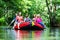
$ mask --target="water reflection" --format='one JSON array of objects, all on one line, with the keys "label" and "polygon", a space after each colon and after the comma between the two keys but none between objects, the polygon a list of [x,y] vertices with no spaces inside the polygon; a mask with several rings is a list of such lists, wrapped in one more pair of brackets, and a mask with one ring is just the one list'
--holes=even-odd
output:
[{"label": "water reflection", "polygon": [[50,39],[53,40],[60,40],[60,29],[58,28],[51,28],[50,31]]},{"label": "water reflection", "polygon": [[0,28],[0,40],[60,40],[60,29],[56,28],[52,29],[46,28],[48,29],[37,31],[28,31],[16,30],[9,30],[11,29],[4,30],[6,29],[2,30]]},{"label": "water reflection", "polygon": [[38,40],[35,38],[41,39],[39,38],[41,33],[43,32],[41,31],[25,31],[19,30],[15,30],[16,32],[16,40]]},{"label": "water reflection", "polygon": [[2,32],[0,32],[1,38],[0,36],[0,40],[15,40],[15,37],[14,30],[2,30]]}]

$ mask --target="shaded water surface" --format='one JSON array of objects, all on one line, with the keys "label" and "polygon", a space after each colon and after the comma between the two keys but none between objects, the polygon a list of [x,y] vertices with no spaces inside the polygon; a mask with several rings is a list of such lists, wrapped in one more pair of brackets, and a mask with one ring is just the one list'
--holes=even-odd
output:
[{"label": "shaded water surface", "polygon": [[56,28],[52,29],[46,28],[48,29],[37,31],[38,30],[32,31],[28,31],[18,30],[6,29],[0,29],[0,40],[60,40],[60,29]]}]

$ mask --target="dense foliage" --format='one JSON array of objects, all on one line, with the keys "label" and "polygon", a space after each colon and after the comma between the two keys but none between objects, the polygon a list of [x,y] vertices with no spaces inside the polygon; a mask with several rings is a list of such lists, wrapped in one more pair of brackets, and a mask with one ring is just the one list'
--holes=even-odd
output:
[{"label": "dense foliage", "polygon": [[[47,7],[49,7],[50,8],[50,4],[52,3],[52,8],[54,8],[54,6],[53,5],[55,4],[57,6],[59,5],[60,2],[59,0],[55,1],[55,0],[52,1],[51,3],[50,0],[47,0],[48,3],[48,6],[46,5],[46,0],[0,0],[0,24],[3,24],[4,23],[8,25],[14,17],[15,16],[15,13],[22,12],[22,15],[25,17],[26,14],[29,14],[30,17],[31,19],[33,17],[33,14],[40,14],[43,20],[43,21],[46,25],[49,25],[50,24],[50,17],[52,17],[54,14],[57,14],[57,15],[55,15],[56,16],[55,19],[57,21],[59,22],[60,19],[59,19],[60,17],[59,16],[60,16],[60,11],[59,8],[53,12],[52,12],[50,14],[48,13],[49,12]],[[52,16],[49,15],[51,14]],[[54,12],[56,12],[54,13]],[[50,16],[50,17],[49,17]]]}]

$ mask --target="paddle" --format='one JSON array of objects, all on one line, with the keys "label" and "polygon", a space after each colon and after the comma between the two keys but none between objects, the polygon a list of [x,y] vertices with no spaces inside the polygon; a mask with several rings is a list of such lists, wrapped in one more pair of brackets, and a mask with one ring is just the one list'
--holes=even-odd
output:
[{"label": "paddle", "polygon": [[14,18],[8,26],[8,28],[12,28],[9,26],[15,21]]}]

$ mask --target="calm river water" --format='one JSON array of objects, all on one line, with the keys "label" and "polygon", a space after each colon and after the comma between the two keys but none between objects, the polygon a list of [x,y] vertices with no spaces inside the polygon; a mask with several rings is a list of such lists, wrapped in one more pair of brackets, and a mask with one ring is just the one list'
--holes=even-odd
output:
[{"label": "calm river water", "polygon": [[37,31],[39,30],[31,31],[27,31],[19,30],[7,29],[0,29],[0,40],[60,40],[60,29],[59,28],[55,28],[51,29],[52,28],[46,28],[48,29],[41,30]]}]

